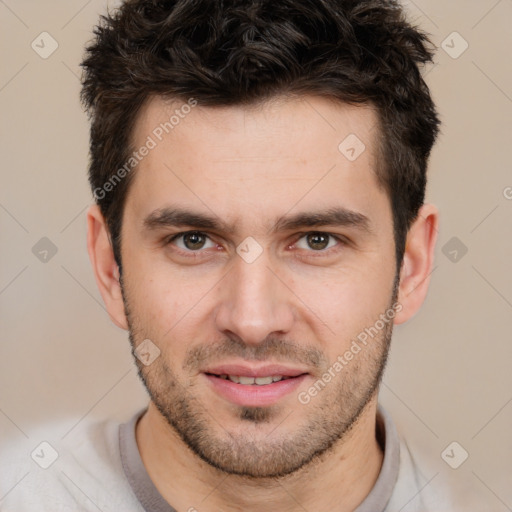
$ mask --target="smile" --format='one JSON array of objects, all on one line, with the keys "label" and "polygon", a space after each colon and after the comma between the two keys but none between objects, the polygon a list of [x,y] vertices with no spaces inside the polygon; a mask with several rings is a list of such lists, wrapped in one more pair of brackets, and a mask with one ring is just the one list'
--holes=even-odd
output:
[{"label": "smile", "polygon": [[274,375],[260,376],[254,377],[241,375],[225,374],[201,373],[207,380],[210,388],[216,395],[233,404],[248,407],[260,407],[273,405],[284,399],[295,391],[310,374],[304,373],[294,376]]},{"label": "smile", "polygon": [[291,378],[291,377],[282,376],[282,375],[277,376],[255,377],[257,378],[244,376],[229,375],[223,374],[225,375],[219,375],[218,377],[225,380],[229,380],[232,382],[243,385],[267,385],[283,380]]}]

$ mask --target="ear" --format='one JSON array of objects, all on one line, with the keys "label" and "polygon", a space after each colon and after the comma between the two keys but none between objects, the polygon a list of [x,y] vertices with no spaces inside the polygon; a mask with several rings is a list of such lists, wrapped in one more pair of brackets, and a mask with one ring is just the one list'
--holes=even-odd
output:
[{"label": "ear", "polygon": [[113,322],[119,327],[128,331],[128,323],[126,317],[119,279],[120,275],[118,266],[115,260],[109,234],[107,225],[98,205],[94,205],[89,208],[87,215],[87,245],[89,254],[98,287],[110,317]]},{"label": "ear", "polygon": [[408,232],[404,257],[401,268],[398,301],[402,306],[395,318],[395,324],[404,323],[415,315],[425,300],[430,280],[430,276],[433,267],[435,246],[437,238],[439,222],[439,214],[435,205],[427,204],[422,206],[415,221]]}]

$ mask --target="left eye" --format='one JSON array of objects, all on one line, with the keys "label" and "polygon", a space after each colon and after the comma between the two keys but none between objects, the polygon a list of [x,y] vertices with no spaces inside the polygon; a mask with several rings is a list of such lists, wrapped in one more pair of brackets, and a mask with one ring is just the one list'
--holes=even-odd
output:
[{"label": "left eye", "polygon": [[177,247],[183,250],[190,251],[198,251],[198,250],[210,248],[215,246],[214,242],[212,242],[206,234],[199,232],[188,232],[177,235],[170,240],[170,242],[174,243]]},{"label": "left eye", "polygon": [[305,235],[298,240],[295,245],[300,249],[311,249],[315,251],[323,251],[330,248],[335,246],[339,242],[336,238],[329,234],[321,232],[313,232]]}]

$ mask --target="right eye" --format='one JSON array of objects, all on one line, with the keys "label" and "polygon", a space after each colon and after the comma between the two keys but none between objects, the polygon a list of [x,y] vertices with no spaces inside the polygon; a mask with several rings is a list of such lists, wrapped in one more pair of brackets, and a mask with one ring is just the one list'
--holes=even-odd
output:
[{"label": "right eye", "polygon": [[206,249],[210,248],[215,247],[215,243],[210,240],[208,236],[204,233],[197,231],[189,231],[191,232],[179,233],[173,236],[168,242],[168,244],[172,244],[177,246],[180,249],[186,252],[196,252],[202,249]]}]

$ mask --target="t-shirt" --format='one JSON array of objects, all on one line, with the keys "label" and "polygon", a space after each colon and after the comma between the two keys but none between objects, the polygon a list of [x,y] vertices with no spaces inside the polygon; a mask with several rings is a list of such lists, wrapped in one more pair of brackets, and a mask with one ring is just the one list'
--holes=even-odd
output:
[{"label": "t-shirt", "polygon": [[[135,435],[135,425],[147,408],[135,412],[127,422],[112,420],[90,423],[76,429],[62,440],[57,436],[34,447],[23,443],[11,443],[0,450],[0,511],[8,512],[176,512],[172,505],[163,498],[148,475],[139,452]],[[441,475],[439,471],[434,474],[425,473],[416,462],[405,440],[399,436],[390,415],[379,405],[377,412],[376,434],[384,452],[383,463],[377,481],[368,495],[355,512],[451,512],[455,511],[488,512],[492,510],[469,496],[468,489],[458,487],[448,473]],[[66,427],[54,425],[52,432],[66,432]]]}]

